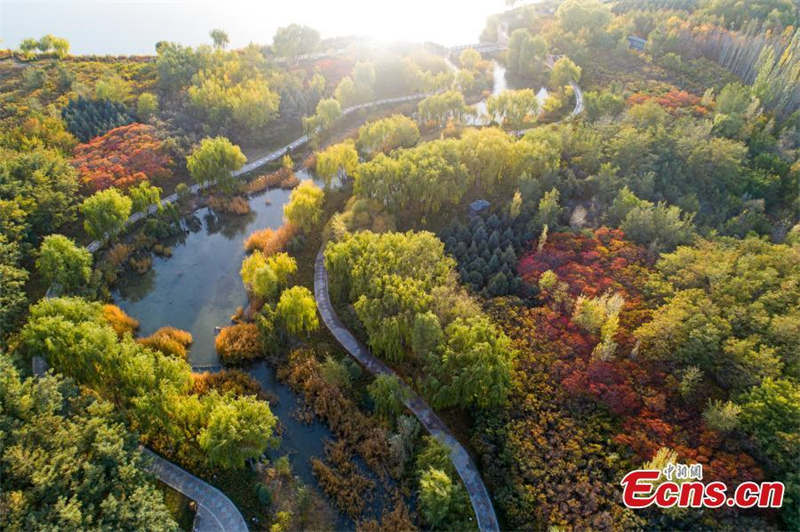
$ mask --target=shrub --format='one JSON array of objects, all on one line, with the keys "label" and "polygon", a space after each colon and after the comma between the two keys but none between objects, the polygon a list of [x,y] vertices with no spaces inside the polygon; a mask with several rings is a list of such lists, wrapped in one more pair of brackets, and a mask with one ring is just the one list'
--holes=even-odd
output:
[{"label": "shrub", "polygon": [[213,210],[224,213],[238,215],[243,215],[250,212],[250,208],[249,204],[245,198],[241,196],[235,196],[231,198],[212,196],[208,200],[208,206]]},{"label": "shrub", "polygon": [[141,344],[167,355],[186,360],[188,357],[188,347],[193,341],[192,335],[188,332],[172,327],[167,326],[159,329],[152,335],[136,340]]},{"label": "shrub", "polygon": [[262,399],[266,397],[260,384],[256,380],[246,373],[237,369],[231,369],[213,373],[193,374],[193,393],[199,395],[203,395],[215,390],[222,395],[231,393],[236,396],[250,395],[258,397]]},{"label": "shrub", "polygon": [[255,324],[249,323],[244,323],[223,328],[217,336],[215,340],[215,346],[223,364],[238,364],[255,359],[263,352],[263,345],[259,329]]},{"label": "shrub", "polygon": [[287,223],[275,230],[268,228],[254,232],[246,239],[244,246],[248,253],[259,249],[264,256],[269,256],[285,249],[288,243],[296,233],[296,229],[293,224]]},{"label": "shrub", "polygon": [[139,326],[139,322],[135,319],[128,315],[121,309],[117,306],[110,304],[105,304],[102,309],[103,317],[111,326],[117,334],[117,335],[121,337],[126,334],[132,334]]}]

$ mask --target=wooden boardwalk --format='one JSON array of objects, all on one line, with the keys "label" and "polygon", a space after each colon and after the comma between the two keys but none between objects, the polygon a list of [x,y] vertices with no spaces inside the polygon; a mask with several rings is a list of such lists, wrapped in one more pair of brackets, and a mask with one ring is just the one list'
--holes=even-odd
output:
[{"label": "wooden boardwalk", "polygon": [[[451,433],[444,423],[418,394],[406,386],[408,393],[404,404],[417,418],[429,433],[438,439],[450,449],[450,456],[454,466],[465,486],[477,519],[478,528],[482,531],[499,531],[499,524],[488,492],[477,468],[465,449]],[[340,321],[330,301],[328,285],[328,275],[324,262],[324,244],[315,260],[314,292],[316,303],[324,323],[344,349],[373,375],[383,374],[396,375],[394,371],[372,354]]]}]

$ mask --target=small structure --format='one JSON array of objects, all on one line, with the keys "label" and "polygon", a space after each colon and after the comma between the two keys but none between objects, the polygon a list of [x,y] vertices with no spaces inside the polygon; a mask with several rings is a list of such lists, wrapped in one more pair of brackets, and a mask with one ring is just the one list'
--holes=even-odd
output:
[{"label": "small structure", "polygon": [[476,214],[484,210],[490,206],[490,202],[486,200],[482,199],[478,199],[469,204],[470,212]]},{"label": "small structure", "polygon": [[645,47],[647,41],[640,37],[629,35],[627,38],[630,48],[641,51],[644,51]]}]

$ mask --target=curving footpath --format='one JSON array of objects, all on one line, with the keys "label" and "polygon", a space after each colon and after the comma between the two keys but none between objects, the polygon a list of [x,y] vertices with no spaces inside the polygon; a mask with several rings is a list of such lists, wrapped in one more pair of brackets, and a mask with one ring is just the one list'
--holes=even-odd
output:
[{"label": "curving footpath", "polygon": [[[429,433],[438,439],[450,449],[450,457],[467,490],[476,517],[479,530],[492,532],[499,531],[499,524],[488,492],[477,468],[465,449],[451,433],[443,422],[418,394],[406,386],[408,394],[404,404],[417,418]],[[383,374],[396,375],[392,369],[372,355],[366,347],[358,341],[339,319],[330,301],[328,286],[328,275],[324,262],[324,243],[316,258],[315,264],[314,289],[316,303],[324,323],[344,349],[373,375]]]},{"label": "curving footpath", "polygon": [[146,458],[146,469],[164,483],[196,502],[197,510],[193,530],[199,532],[247,532],[248,528],[242,515],[232,501],[219,490],[148,449],[143,447],[141,451]]}]

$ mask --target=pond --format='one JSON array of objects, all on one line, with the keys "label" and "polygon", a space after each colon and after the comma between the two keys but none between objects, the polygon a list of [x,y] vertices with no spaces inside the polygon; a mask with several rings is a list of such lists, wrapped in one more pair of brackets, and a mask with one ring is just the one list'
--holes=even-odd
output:
[{"label": "pond", "polygon": [[[188,360],[195,369],[207,368],[213,371],[220,363],[214,347],[215,327],[229,325],[231,316],[237,307],[247,305],[247,295],[239,275],[241,263],[245,256],[244,241],[255,230],[279,227],[283,222],[283,207],[290,195],[290,190],[272,189],[249,198],[251,213],[244,216],[220,216],[205,208],[199,209],[184,221],[186,234],[171,242],[173,254],[170,258],[154,257],[152,269],[144,275],[127,275],[113,294],[115,303],[140,322],[139,335],[146,336],[163,326],[170,325],[190,332],[194,339]],[[329,429],[318,420],[309,424],[295,419],[294,414],[301,404],[300,397],[277,379],[274,368],[262,360],[244,369],[276,400],[271,406],[273,413],[280,419],[282,428],[280,448],[269,452],[271,458],[288,455],[294,472],[307,484],[316,485],[311,468],[310,458],[324,456],[324,440],[334,438]],[[354,529],[353,521],[339,514],[336,530]],[[306,170],[296,172],[297,177],[303,180],[312,178]]]},{"label": "pond", "polygon": [[[241,263],[245,256],[244,241],[255,230],[280,227],[283,220],[283,205],[289,200],[290,190],[273,189],[249,198],[251,211],[248,215],[238,216],[217,215],[208,208],[198,209],[184,223],[188,232],[172,243],[172,256],[168,258],[154,257],[152,269],[143,275],[126,275],[113,294],[116,304],[140,322],[139,334],[146,336],[163,326],[172,326],[191,332],[194,340],[188,359],[193,367],[217,366],[219,362],[214,346],[215,328],[229,325],[231,316],[239,306],[246,306],[247,295],[239,275]],[[310,178],[306,171],[296,173],[301,180]]]}]

